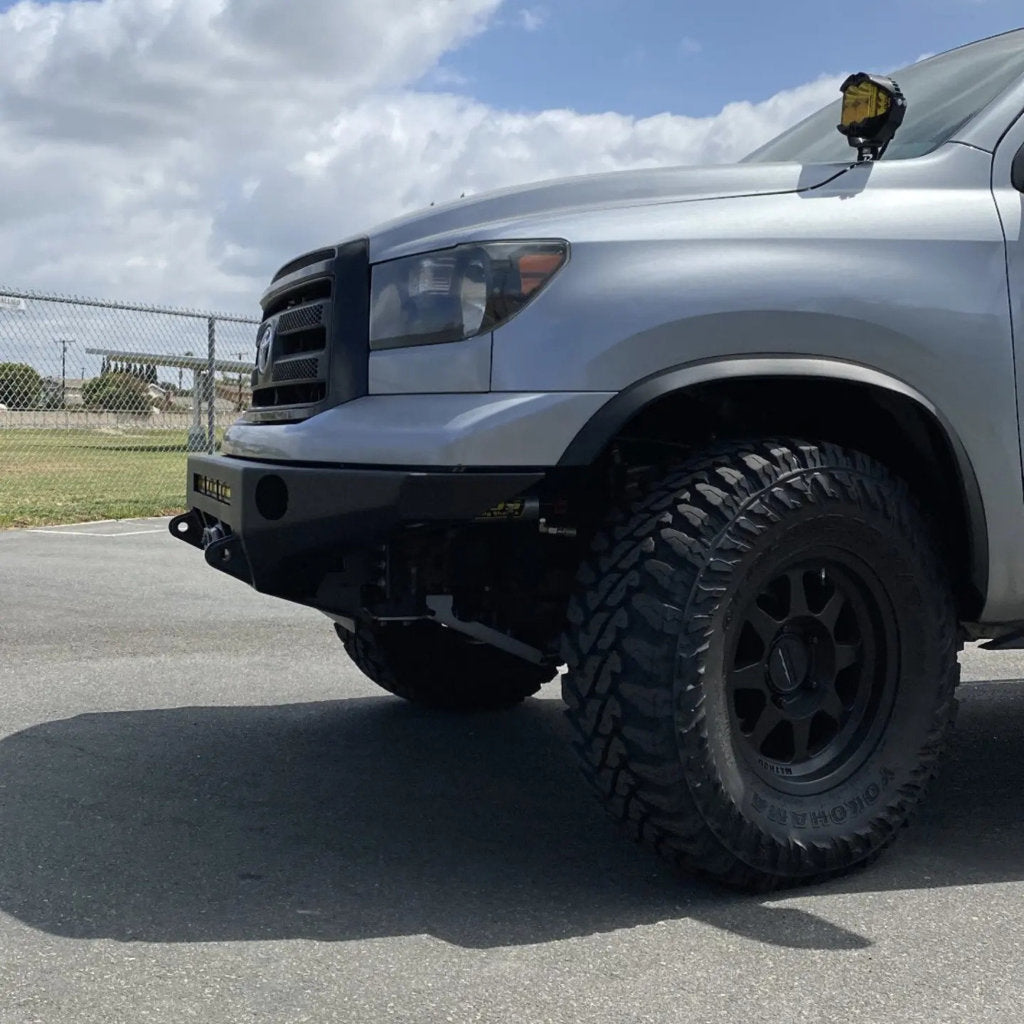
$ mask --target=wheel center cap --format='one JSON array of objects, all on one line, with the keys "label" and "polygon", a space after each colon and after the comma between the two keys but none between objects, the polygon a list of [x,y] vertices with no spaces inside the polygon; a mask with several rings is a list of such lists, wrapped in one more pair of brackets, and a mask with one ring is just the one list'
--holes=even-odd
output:
[{"label": "wheel center cap", "polygon": [[779,693],[789,695],[800,689],[807,680],[811,663],[810,653],[804,640],[794,635],[788,634],[780,637],[775,643],[770,655],[768,664],[770,685]]}]

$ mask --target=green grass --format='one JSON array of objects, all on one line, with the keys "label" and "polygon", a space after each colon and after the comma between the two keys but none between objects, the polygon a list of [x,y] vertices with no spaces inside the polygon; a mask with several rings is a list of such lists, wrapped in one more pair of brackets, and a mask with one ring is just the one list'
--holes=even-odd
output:
[{"label": "green grass", "polygon": [[162,515],[183,510],[186,481],[186,432],[178,430],[141,431],[134,433],[104,430],[0,429],[0,528],[80,522],[94,520]]}]

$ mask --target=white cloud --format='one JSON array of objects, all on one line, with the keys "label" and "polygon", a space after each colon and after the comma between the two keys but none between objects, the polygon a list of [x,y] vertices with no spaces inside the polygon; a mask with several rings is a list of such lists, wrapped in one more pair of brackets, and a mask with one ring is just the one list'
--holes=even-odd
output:
[{"label": "white cloud", "polygon": [[702,52],[703,47],[700,41],[690,36],[684,36],[679,42],[678,48],[680,53],[684,55],[693,55]]},{"label": "white cloud", "polygon": [[502,0],[307,0],[286,6],[278,0],[120,0],[43,4],[26,0],[0,14],[0,153],[0,283],[191,305],[251,309],[270,272],[297,252],[343,237],[410,209],[507,184],[580,172],[734,159],[836,95],[837,78],[816,82],[757,104],[733,103],[713,119],[663,115],[638,120],[614,113],[586,116],[562,109],[529,114],[504,112],[451,92],[462,85],[443,71],[445,56],[494,18]]},{"label": "white cloud", "polygon": [[548,18],[548,13],[543,7],[536,7],[532,8],[523,8],[518,13],[518,20],[521,27],[529,32],[534,32],[539,30],[546,22]]},{"label": "white cloud", "polygon": [[463,89],[469,86],[471,82],[469,78],[460,72],[444,65],[438,65],[429,72],[422,81],[424,85],[448,90],[457,88]]}]

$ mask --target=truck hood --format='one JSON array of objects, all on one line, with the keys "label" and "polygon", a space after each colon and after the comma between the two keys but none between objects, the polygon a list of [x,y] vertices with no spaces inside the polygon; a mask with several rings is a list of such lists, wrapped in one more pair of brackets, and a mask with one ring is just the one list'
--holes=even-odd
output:
[{"label": "truck hood", "polygon": [[763,164],[754,163],[703,167],[675,167],[608,173],[547,181],[474,196],[416,213],[382,225],[370,234],[370,259],[374,262],[453,243],[452,233],[467,241],[521,234],[522,221],[543,217],[550,221],[554,215],[627,206],[695,201],[800,191],[815,188],[843,173],[849,164],[802,165],[789,163]]}]

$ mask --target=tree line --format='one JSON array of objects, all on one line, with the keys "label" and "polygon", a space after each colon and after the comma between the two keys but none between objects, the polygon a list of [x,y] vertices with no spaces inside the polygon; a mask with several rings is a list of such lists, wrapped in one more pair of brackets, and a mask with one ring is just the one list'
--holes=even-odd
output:
[{"label": "tree line", "polygon": [[[147,387],[157,382],[155,365],[123,363],[104,359],[100,375],[84,382],[81,389],[81,399],[84,407],[91,410],[143,414],[149,413],[155,403]],[[63,403],[63,392],[58,382],[52,382],[48,391],[43,377],[30,365],[22,363],[0,363],[0,405],[13,410],[22,410],[42,408],[59,408]]]}]

